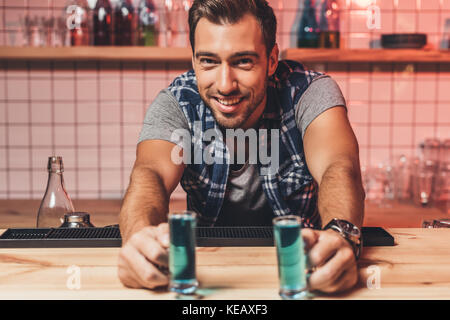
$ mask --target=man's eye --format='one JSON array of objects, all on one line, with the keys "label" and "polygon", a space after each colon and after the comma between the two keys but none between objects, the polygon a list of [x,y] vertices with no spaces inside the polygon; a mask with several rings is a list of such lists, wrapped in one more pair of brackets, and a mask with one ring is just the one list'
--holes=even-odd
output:
[{"label": "man's eye", "polygon": [[252,59],[246,58],[245,59],[241,59],[236,62],[236,65],[240,66],[247,67],[251,66],[253,63]]},{"label": "man's eye", "polygon": [[200,61],[201,64],[206,65],[215,64],[215,60],[206,58],[201,58]]}]

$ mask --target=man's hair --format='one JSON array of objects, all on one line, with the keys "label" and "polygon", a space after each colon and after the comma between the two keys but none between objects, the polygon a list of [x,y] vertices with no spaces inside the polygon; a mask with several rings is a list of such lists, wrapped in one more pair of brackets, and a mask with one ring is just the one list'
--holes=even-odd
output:
[{"label": "man's hair", "polygon": [[189,11],[189,33],[190,41],[193,52],[195,51],[195,30],[199,20],[204,17],[210,22],[218,24],[233,24],[239,21],[244,15],[249,14],[253,15],[260,24],[263,36],[264,43],[266,48],[267,56],[269,56],[275,44],[277,22],[273,10],[269,5],[266,0],[195,0]]}]

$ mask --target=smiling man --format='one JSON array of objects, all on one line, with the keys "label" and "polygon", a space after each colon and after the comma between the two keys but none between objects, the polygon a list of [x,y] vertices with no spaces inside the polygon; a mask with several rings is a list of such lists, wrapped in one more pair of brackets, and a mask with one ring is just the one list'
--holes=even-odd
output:
[{"label": "smiling man", "polygon": [[[336,84],[328,75],[306,70],[299,62],[278,60],[279,51],[275,40],[276,18],[265,0],[200,0],[194,2],[189,13],[190,39],[193,52],[193,69],[177,77],[167,89],[161,91],[147,111],[137,150],[137,157],[120,214],[120,227],[124,243],[120,252],[118,274],[124,285],[136,288],[154,288],[168,284],[167,266],[168,231],[167,220],[169,197],[179,182],[187,193],[187,208],[197,212],[199,225],[220,226],[271,226],[273,217],[292,214],[301,216],[303,227],[302,234],[313,270],[309,278],[310,289],[331,292],[346,290],[354,286],[358,278],[356,261],[361,250],[360,231],[363,222],[364,198],[359,163],[358,146],[347,117],[344,97]],[[271,156],[276,156],[279,164],[274,170],[265,171],[267,164],[249,161],[253,145],[246,140],[244,163],[233,161],[237,153],[230,147],[228,139],[202,140],[208,129],[220,134],[232,129],[253,130],[266,129],[279,131],[276,141],[268,141],[269,148],[276,142],[279,147]],[[213,151],[215,161],[211,164],[173,161],[174,133],[180,130],[190,132],[193,139],[183,152],[199,143],[201,148]]]}]

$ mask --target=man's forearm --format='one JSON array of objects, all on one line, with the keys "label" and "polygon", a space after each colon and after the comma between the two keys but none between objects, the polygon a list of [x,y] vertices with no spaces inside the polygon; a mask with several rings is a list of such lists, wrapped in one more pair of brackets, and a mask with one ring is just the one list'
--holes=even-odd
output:
[{"label": "man's forearm", "polygon": [[365,194],[362,185],[360,168],[351,161],[342,160],[329,166],[323,175],[319,189],[318,207],[322,222],[322,227],[334,218],[343,219],[348,221],[361,228],[363,223],[364,213],[364,204]]},{"label": "man's forearm", "polygon": [[130,183],[125,196],[120,213],[119,220],[120,230],[123,238],[128,239],[131,234],[146,226],[153,225],[157,225],[163,222],[167,221],[167,216],[169,204],[169,197],[162,181],[158,174],[148,168],[140,167],[135,167],[131,175]]}]

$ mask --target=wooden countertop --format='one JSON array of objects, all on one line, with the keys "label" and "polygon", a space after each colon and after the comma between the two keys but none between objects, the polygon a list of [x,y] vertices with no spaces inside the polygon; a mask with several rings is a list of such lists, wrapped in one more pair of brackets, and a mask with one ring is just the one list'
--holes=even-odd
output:
[{"label": "wooden countertop", "polygon": [[[0,299],[174,299],[175,295],[165,290],[128,289],[121,284],[117,276],[117,261],[119,248],[77,248],[59,249],[0,249]],[[336,295],[318,295],[314,299],[450,299],[450,229],[391,228],[387,230],[396,238],[396,247],[370,247],[365,249],[359,263],[359,283],[357,287],[348,292]],[[245,300],[252,299],[256,300],[279,299],[275,247],[238,247],[223,247],[221,248],[197,248],[197,275],[200,282],[200,292],[204,299]],[[68,273],[68,268],[73,265],[80,267],[80,289],[68,289],[67,284],[72,274]],[[368,289],[366,283],[374,274],[374,266],[379,268],[380,288]]]}]

